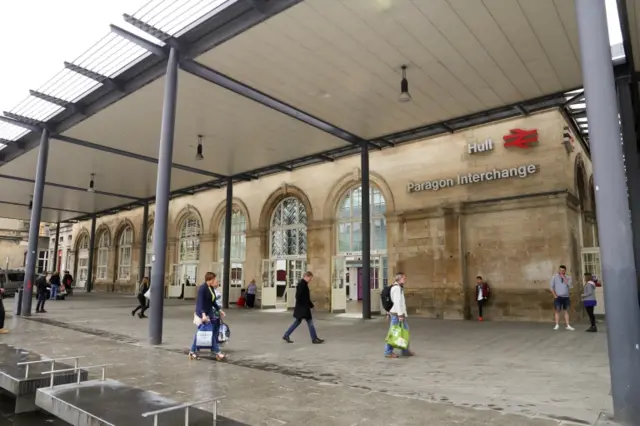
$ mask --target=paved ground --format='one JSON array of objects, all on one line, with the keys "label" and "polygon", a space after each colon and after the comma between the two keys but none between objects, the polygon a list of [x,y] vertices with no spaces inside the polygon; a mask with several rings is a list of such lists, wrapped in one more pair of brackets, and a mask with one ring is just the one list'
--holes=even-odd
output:
[{"label": "paved ground", "polygon": [[304,325],[292,336],[296,344],[288,345],[281,340],[282,333],[292,320],[289,313],[228,310],[228,322],[232,330],[232,340],[227,349],[229,364],[189,361],[181,352],[187,348],[193,336],[192,304],[179,301],[169,301],[165,303],[164,344],[159,349],[147,346],[148,321],[130,317],[130,312],[135,302],[132,297],[96,294],[77,294],[73,299],[46,304],[49,314],[34,316],[32,320],[14,319],[8,322],[15,330],[0,340],[51,356],[88,355],[91,363],[116,363],[107,376],[184,401],[202,399],[211,392],[229,395],[220,409],[224,415],[254,425],[403,425],[521,425],[596,424],[602,412],[610,412],[609,377],[605,333],[584,333],[581,325],[576,332],[554,331],[546,324],[483,323],[410,319],[416,358],[389,360],[382,358],[382,342],[386,329],[383,318],[367,321],[319,314],[316,322],[320,335],[328,341],[323,345],[311,345]]}]

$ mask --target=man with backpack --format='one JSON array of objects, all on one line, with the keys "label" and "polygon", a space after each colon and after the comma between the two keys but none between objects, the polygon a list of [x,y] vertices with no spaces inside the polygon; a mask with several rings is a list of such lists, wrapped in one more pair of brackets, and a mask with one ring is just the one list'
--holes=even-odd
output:
[{"label": "man with backpack", "polygon": [[[404,284],[407,276],[402,272],[398,272],[395,277],[395,281],[392,285],[383,289],[381,293],[382,303],[383,307],[390,317],[390,325],[389,329],[400,324],[404,329],[409,330],[407,319],[407,311],[404,293]],[[384,354],[386,358],[398,358],[398,355],[394,353],[394,348],[386,342]],[[408,348],[402,351],[402,355],[407,356],[412,356],[415,354]]]}]

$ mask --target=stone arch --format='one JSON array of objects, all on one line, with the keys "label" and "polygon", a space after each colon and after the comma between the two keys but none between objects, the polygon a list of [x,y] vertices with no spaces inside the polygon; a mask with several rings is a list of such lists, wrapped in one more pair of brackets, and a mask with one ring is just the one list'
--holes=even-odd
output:
[{"label": "stone arch", "polygon": [[111,229],[109,227],[106,223],[102,223],[96,228],[95,237],[95,242],[94,240],[95,247],[93,248],[97,248],[98,243],[100,239],[100,237],[103,233],[107,233],[107,234],[109,238],[110,246],[113,246],[114,242],[113,238],[112,237]]},{"label": "stone arch", "polygon": [[182,226],[185,220],[191,216],[195,216],[199,220],[201,229],[201,234],[205,233],[204,232],[204,222],[200,213],[198,209],[192,205],[188,204],[176,215],[175,226],[173,230],[175,237],[179,239]]},{"label": "stone arch", "polygon": [[294,197],[301,201],[304,205],[307,213],[307,220],[310,224],[313,220],[313,210],[308,196],[299,188],[292,185],[284,184],[270,195],[265,202],[261,211],[259,222],[260,229],[265,230],[269,229],[272,215],[275,209],[282,200],[290,197]]},{"label": "stone arch", "polygon": [[[343,176],[335,183],[328,196],[325,205],[324,218],[333,220],[335,218],[340,202],[347,191],[352,188],[361,185],[360,172],[349,173]],[[378,188],[384,196],[388,212],[395,212],[395,202],[390,187],[384,178],[376,172],[370,172],[370,182]]]},{"label": "stone arch", "polygon": [[76,252],[79,250],[79,245],[84,236],[86,236],[90,239],[90,234],[88,230],[84,227],[83,226],[76,236],[75,243],[74,241],[73,247],[73,251]]},{"label": "stone arch", "polygon": [[114,240],[112,240],[112,244],[114,247],[119,245],[119,240],[122,233],[127,227],[130,227],[133,233],[133,239],[132,239],[135,244],[136,240],[136,230],[131,220],[127,218],[123,218],[120,222],[116,228],[114,236]]},{"label": "stone arch", "polygon": [[[214,211],[210,223],[210,234],[217,235],[219,227],[225,215],[226,211],[226,200],[223,200]],[[238,208],[244,215],[246,219],[247,225],[247,230],[251,229],[251,220],[250,216],[249,211],[245,203],[239,198],[233,197],[232,202],[233,206]]]}]

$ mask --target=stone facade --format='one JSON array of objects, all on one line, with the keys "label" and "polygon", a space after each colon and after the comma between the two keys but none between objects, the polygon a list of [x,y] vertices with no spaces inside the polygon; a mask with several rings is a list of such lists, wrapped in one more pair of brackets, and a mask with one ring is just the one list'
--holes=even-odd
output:
[{"label": "stone facade", "polygon": [[[560,264],[566,264],[577,283],[581,280],[580,250],[585,245],[596,245],[590,160],[577,140],[571,153],[563,143],[563,131],[567,125],[559,111],[546,112],[505,121],[370,153],[371,185],[378,189],[386,202],[386,254],[388,261],[387,279],[400,270],[408,275],[406,294],[410,314],[447,319],[471,318],[476,309],[474,298],[476,274],[485,277],[491,286],[493,297],[487,309],[487,318],[522,320],[549,320],[552,312],[552,303],[548,287],[549,279]],[[319,309],[331,310],[332,260],[338,249],[337,211],[345,193],[360,183],[360,158],[356,156],[234,185],[234,207],[246,217],[246,249],[243,267],[244,285],[253,277],[261,285],[264,260],[270,257],[270,224],[273,213],[280,202],[289,197],[297,198],[307,211],[307,268],[313,270],[312,295]],[[213,190],[171,200],[167,250],[167,281],[172,279],[170,267],[179,262],[180,230],[188,217],[196,219],[201,225],[198,279],[223,258],[219,245],[225,202],[225,190]],[[95,290],[133,292],[136,286],[141,255],[142,208],[99,219],[97,232],[108,232],[112,235],[107,279],[96,281]],[[118,243],[121,233],[130,226],[134,234],[130,279],[118,280]],[[502,139],[513,129],[537,130],[539,142],[527,148],[505,147]],[[468,144],[481,143],[492,139],[492,151],[469,153]],[[79,234],[87,234],[90,223],[78,223],[74,230],[76,245]],[[521,177],[509,175],[509,170],[517,167]],[[153,222],[153,206],[150,206],[150,230]]]}]

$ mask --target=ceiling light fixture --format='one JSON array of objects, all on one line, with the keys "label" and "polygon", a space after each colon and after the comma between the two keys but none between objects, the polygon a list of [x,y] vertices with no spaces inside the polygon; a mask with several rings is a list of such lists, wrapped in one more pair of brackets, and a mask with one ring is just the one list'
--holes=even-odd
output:
[{"label": "ceiling light fixture", "polygon": [[407,65],[402,65],[401,70],[402,68],[401,90],[400,96],[399,97],[399,101],[402,102],[409,102],[413,99],[409,93],[409,88],[408,81],[406,77],[406,73]]},{"label": "ceiling light fixture", "polygon": [[195,158],[196,161],[204,160],[203,153],[203,148],[202,141],[203,137],[202,135],[198,135],[197,152]]},{"label": "ceiling light fixture", "polygon": [[88,189],[87,190],[87,191],[92,193],[95,192],[94,186],[95,184],[94,180],[95,176],[95,173],[91,173],[91,177]]}]

